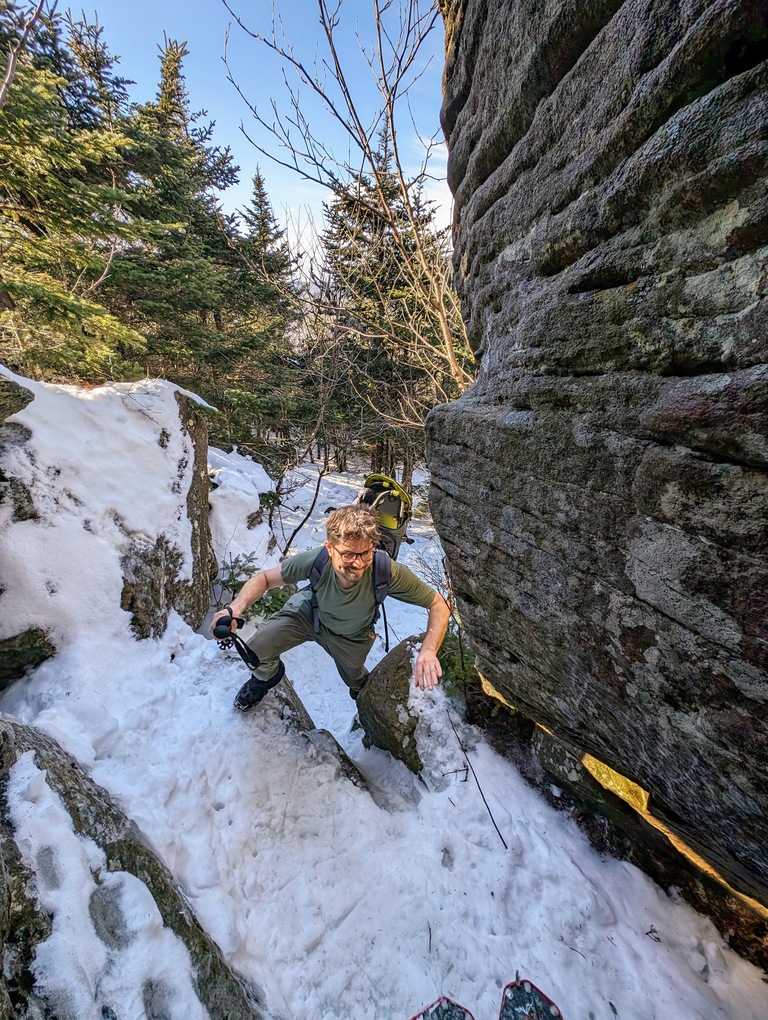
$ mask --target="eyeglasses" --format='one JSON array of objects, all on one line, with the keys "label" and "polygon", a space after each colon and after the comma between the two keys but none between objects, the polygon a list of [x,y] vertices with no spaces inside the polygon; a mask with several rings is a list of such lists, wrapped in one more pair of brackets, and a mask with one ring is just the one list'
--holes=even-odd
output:
[{"label": "eyeglasses", "polygon": [[374,551],[373,546],[364,552],[351,552],[341,550],[331,542],[332,547],[340,557],[343,563],[348,564],[352,564],[357,558],[363,562],[369,562],[373,559]]}]

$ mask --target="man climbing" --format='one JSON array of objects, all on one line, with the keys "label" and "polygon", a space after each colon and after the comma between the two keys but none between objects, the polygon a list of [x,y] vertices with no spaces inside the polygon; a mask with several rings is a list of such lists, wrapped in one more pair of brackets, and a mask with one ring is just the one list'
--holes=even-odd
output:
[{"label": "man climbing", "polygon": [[[313,606],[313,592],[305,588],[292,596],[281,610],[265,621],[247,643],[258,665],[236,696],[234,706],[243,713],[259,703],[269,690],[276,686],[286,673],[280,654],[307,641],[316,641],[331,655],[352,699],[356,699],[369,677],[364,662],[375,640],[373,625],[378,614],[374,586],[374,552],[379,536],[378,516],[368,506],[357,504],[333,510],[326,522],[327,539],[323,544],[329,561],[318,581],[313,581],[316,612]],[[437,684],[442,672],[437,655],[448,625],[450,611],[444,598],[406,567],[391,560],[388,594],[398,600],[428,609],[427,630],[414,665],[415,686],[431,691]],[[230,630],[236,632],[236,619],[269,590],[309,579],[321,548],[313,548],[286,558],[280,565],[259,572],[249,578],[230,605],[213,616],[211,630],[223,619],[232,618]]]}]

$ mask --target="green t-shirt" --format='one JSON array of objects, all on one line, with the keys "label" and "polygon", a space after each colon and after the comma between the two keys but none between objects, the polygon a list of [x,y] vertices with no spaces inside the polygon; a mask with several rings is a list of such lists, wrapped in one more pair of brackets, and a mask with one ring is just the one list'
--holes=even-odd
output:
[{"label": "green t-shirt", "polygon": [[[354,587],[347,589],[341,587],[332,566],[329,562],[317,587],[317,598],[320,623],[335,634],[358,640],[369,637],[376,607],[373,591],[372,563],[365,571],[361,579]],[[389,590],[389,597],[428,609],[435,597],[435,590],[416,576],[410,569],[392,560]],[[312,566],[321,549],[312,548],[288,557],[281,562],[281,576],[286,583],[295,584],[309,579]]]}]

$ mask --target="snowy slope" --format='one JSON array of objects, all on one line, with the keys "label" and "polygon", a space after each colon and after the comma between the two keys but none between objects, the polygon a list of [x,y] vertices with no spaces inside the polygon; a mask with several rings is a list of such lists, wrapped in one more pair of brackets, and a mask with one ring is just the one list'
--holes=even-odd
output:
[{"label": "snowy slope", "polygon": [[[1,467],[30,481],[41,520],[9,524],[9,508],[0,505],[1,638],[33,624],[50,629],[60,647],[58,655],[4,695],[0,708],[56,737],[122,805],[147,835],[232,965],[263,990],[272,1015],[280,1020],[404,1020],[442,993],[463,1002],[479,1020],[495,1020],[502,988],[519,970],[559,1003],[567,1020],[763,1020],[768,1014],[768,988],[759,971],[731,953],[709,921],[667,896],[631,865],[598,857],[572,822],[548,806],[473,730],[459,726],[505,847],[471,778],[464,783],[463,758],[447,714],[459,719],[442,692],[414,692],[427,771],[423,783],[383,752],[363,749],[360,731],[351,732],[354,707],[331,662],[318,647],[306,646],[285,656],[288,673],[317,725],[331,730],[365,775],[370,794],[343,778],[322,736],[297,734],[282,717],[278,700],[270,697],[249,717],[234,712],[231,699],[244,678],[242,664],[174,616],[162,640],[136,642],[120,605],[120,557],[126,526],[152,537],[163,531],[185,538],[173,485],[183,445],[171,385],[154,382],[85,391],[26,382],[37,399],[15,417],[33,432],[28,446]],[[178,945],[159,926],[141,883],[124,881],[123,898],[136,922],[130,958],[107,961],[96,951],[82,951],[73,967],[72,944],[94,945],[87,911],[77,907],[78,888],[86,895],[93,853],[71,830],[39,772],[25,759],[13,768],[14,818],[31,867],[48,845],[72,879],[65,894],[45,900],[55,917],[54,933],[38,964],[41,983],[66,990],[80,1020],[100,1020],[92,990],[121,972],[108,988],[118,1017],[142,1017],[138,988],[173,959],[173,1019],[201,1015]],[[212,450],[212,529],[220,558],[254,552],[263,564],[278,562],[265,526],[246,527],[270,481],[261,468],[244,458]],[[363,475],[327,476],[315,513],[294,544],[299,549],[322,541],[324,509],[353,499]],[[418,521],[402,558],[420,572],[439,570],[440,551],[429,525]],[[312,499],[316,469],[304,468],[282,521],[289,535]],[[390,601],[388,615],[394,641],[423,629],[425,612]],[[172,433],[165,453],[155,440],[158,427]],[[384,653],[378,641],[370,663]]]}]

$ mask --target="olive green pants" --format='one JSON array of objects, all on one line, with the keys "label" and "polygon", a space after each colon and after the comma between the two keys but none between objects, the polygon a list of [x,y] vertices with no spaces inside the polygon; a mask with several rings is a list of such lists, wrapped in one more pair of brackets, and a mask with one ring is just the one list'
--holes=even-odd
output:
[{"label": "olive green pants", "polygon": [[271,678],[279,668],[281,653],[306,642],[314,641],[324,648],[332,658],[341,677],[347,686],[354,690],[361,688],[367,678],[365,661],[375,639],[374,633],[364,640],[355,640],[335,634],[321,625],[319,633],[315,634],[311,604],[311,592],[307,590],[293,595],[282,609],[265,621],[247,643],[250,648],[260,660],[260,666],[253,672],[256,678],[263,681]]}]

